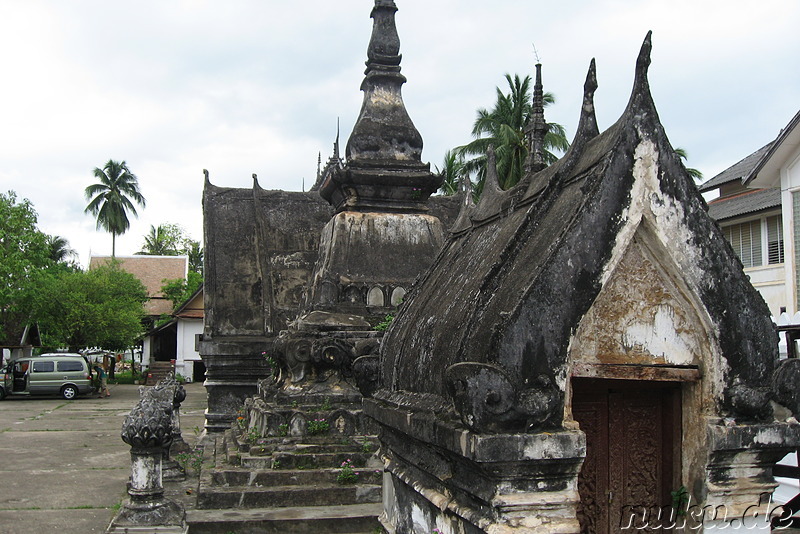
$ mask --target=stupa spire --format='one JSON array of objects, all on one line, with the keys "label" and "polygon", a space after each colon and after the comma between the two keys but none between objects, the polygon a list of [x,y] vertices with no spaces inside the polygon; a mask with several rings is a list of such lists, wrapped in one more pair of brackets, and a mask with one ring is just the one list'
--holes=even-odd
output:
[{"label": "stupa spire", "polygon": [[373,29],[367,51],[365,76],[361,86],[364,96],[362,107],[345,149],[346,163],[342,169],[331,174],[320,187],[320,194],[339,211],[424,211],[427,198],[438,189],[442,179],[430,173],[430,165],[422,162],[422,137],[407,113],[400,90],[406,79],[400,72],[400,42],[395,22],[396,6],[394,0],[376,0],[371,13]]},{"label": "stupa spire", "polygon": [[544,95],[542,81],[541,69],[542,65],[538,63],[535,65],[536,73],[533,96],[531,116],[526,127],[526,134],[529,139],[529,151],[525,167],[526,172],[537,172],[547,167],[544,144],[548,126],[544,117]]}]

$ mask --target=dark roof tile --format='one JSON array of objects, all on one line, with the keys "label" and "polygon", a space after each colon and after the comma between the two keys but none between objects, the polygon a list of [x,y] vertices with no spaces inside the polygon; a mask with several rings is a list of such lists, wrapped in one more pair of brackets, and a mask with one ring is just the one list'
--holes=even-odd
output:
[{"label": "dark roof tile", "polygon": [[716,189],[725,184],[737,180],[743,180],[751,171],[772,146],[773,142],[771,142],[738,162],[699,186],[700,192],[706,192]]},{"label": "dark roof tile", "polygon": [[709,208],[708,213],[713,219],[719,221],[746,214],[758,212],[764,210],[781,206],[781,193],[779,189],[755,189],[732,197],[719,199],[709,202]]}]

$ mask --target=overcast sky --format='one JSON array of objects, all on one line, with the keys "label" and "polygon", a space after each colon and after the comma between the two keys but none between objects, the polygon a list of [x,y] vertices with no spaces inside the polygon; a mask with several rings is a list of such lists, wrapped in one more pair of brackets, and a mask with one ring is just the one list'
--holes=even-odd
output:
[{"label": "overcast sky", "polygon": [[[138,252],[151,224],[180,223],[194,239],[202,239],[202,169],[208,169],[215,186],[251,187],[254,172],[265,189],[301,190],[314,182],[319,151],[324,161],[330,155],[339,117],[344,145],[361,106],[360,86],[372,23],[369,15],[373,0],[305,0],[301,2],[266,0],[118,0],[0,0],[0,48],[4,60],[0,88],[0,189],[33,201],[42,231],[66,237],[86,265],[90,254],[111,254],[111,235],[96,231],[94,218],[85,214],[84,188],[94,181],[92,170],[110,159],[125,160],[137,176],[148,206],[117,241],[118,256]],[[468,142],[477,107],[490,107],[505,73],[532,73],[535,47],[542,62],[545,89],[555,94],[557,102],[546,110],[547,120],[564,124],[571,139],[577,124],[583,82],[591,57],[597,60],[599,88],[595,98],[601,131],[618,119],[630,94],[636,56],[647,30],[654,30],[650,85],[663,124],[673,145],[687,149],[690,164],[709,178],[772,140],[800,108],[800,31],[800,3],[795,0],[638,0],[570,0],[558,3],[529,0],[397,0],[406,108],[425,140],[423,159],[439,166],[445,150]]]}]

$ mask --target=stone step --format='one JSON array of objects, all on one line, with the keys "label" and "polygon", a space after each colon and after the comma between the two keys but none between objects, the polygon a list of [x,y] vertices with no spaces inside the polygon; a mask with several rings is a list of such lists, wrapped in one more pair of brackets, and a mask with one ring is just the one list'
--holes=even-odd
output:
[{"label": "stone step", "polygon": [[364,446],[354,443],[333,443],[325,444],[303,443],[262,443],[260,439],[256,444],[249,445],[249,450],[250,454],[271,454],[277,452],[293,452],[305,454],[332,453],[343,452],[347,453],[368,452],[374,452],[379,447],[371,442],[366,442],[366,452]]},{"label": "stone step", "polygon": [[371,534],[379,528],[377,517],[382,511],[382,505],[378,503],[309,507],[293,507],[258,509],[214,510],[187,510],[187,521],[189,528],[189,534],[227,534],[233,532],[240,534]]},{"label": "stone step", "polygon": [[299,452],[276,452],[268,457],[241,455],[241,467],[251,468],[300,469],[339,468],[345,461],[350,460],[355,467],[363,468],[372,456],[371,454],[351,451],[350,452],[316,453],[307,454]]},{"label": "stone step", "polygon": [[[214,470],[211,474],[211,487],[224,486],[254,486],[258,487],[304,485],[311,485],[317,483],[338,483],[337,478],[342,470],[337,468],[306,470],[285,470],[281,469],[269,470],[242,470],[238,469]],[[354,469],[358,475],[358,483],[381,485],[382,470],[378,469]]]},{"label": "stone step", "polygon": [[245,486],[215,486],[209,490],[201,487],[197,497],[197,509],[292,507],[301,504],[306,507],[313,507],[356,504],[381,502],[381,486],[374,484],[366,484],[342,485],[334,483],[318,483],[311,485],[298,486],[292,485],[263,487]]}]

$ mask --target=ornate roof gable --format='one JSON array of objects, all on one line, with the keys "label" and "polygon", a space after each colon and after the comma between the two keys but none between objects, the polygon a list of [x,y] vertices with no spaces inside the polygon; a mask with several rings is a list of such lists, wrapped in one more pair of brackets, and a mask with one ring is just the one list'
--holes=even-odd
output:
[{"label": "ornate roof gable", "polygon": [[[598,348],[576,337],[584,319],[596,305],[614,301],[615,287],[640,292],[628,299],[647,304],[639,311],[640,329],[610,313],[608,308],[593,311],[593,317],[630,334],[627,340],[639,353],[631,357],[625,346],[604,346],[639,365],[696,365],[706,370],[709,397],[727,413],[756,418],[763,414],[767,385],[777,359],[777,341],[765,304],[744,275],[741,264],[716,225],[706,214],[706,205],[668,141],[651,96],[647,77],[651,46],[649,33],[638,57],[632,95],[618,122],[599,135],[594,114],[595,69],[592,61],[587,78],[580,125],[571,149],[553,166],[529,175],[510,191],[493,190],[474,208],[466,202],[455,232],[433,266],[407,297],[405,306],[390,329],[382,349],[383,384],[387,390],[452,397],[457,406],[464,401],[455,384],[470,384],[470,376],[482,373],[501,391],[481,430],[558,426],[562,422],[566,387],[573,363],[584,358],[570,347]],[[681,355],[668,354],[643,332],[662,331],[667,331]],[[644,283],[634,284],[635,266],[647,263]],[[664,287],[667,293],[656,299],[651,293]],[[687,324],[695,325],[689,334],[680,330]],[[703,350],[691,348],[702,341]]]}]

